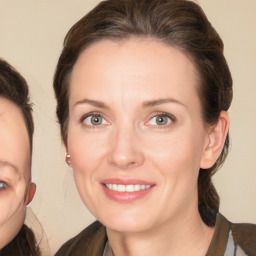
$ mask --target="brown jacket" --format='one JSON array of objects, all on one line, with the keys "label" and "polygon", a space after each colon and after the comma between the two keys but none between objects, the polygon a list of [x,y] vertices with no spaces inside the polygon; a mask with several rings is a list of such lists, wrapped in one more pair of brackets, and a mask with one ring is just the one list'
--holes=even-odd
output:
[{"label": "brown jacket", "polygon": [[[234,224],[225,219],[220,213],[217,216],[215,231],[210,245],[206,256],[217,256],[232,255],[236,255],[236,250],[237,246],[242,249],[245,254],[244,255],[252,256],[256,256],[256,225],[250,224]],[[79,234],[70,240],[65,243],[58,251],[55,256],[103,256],[105,245],[107,241],[106,229],[102,224],[97,221],[93,223]],[[234,246],[235,250],[230,255],[230,252],[225,254],[230,234],[232,234],[232,244],[234,241]]]}]

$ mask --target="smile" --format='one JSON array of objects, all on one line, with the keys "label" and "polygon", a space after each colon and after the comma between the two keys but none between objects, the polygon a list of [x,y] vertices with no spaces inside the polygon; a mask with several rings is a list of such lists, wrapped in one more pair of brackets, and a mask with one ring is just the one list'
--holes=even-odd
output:
[{"label": "smile", "polygon": [[136,184],[123,185],[121,184],[105,184],[106,187],[111,190],[119,192],[135,192],[148,189],[152,187],[152,185]]}]

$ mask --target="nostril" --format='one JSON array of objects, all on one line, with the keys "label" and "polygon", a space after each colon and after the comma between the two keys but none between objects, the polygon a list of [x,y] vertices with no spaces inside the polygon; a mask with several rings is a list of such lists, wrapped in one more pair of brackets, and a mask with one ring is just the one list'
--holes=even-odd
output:
[{"label": "nostril", "polygon": [[137,154],[129,157],[123,156],[119,156],[119,157],[115,155],[116,156],[112,156],[110,160],[112,165],[114,165],[121,169],[127,169],[136,167],[140,165],[143,161],[142,159],[143,157]]},{"label": "nostril", "polygon": [[127,165],[130,167],[132,167],[138,165],[138,163],[134,162],[132,162]]}]

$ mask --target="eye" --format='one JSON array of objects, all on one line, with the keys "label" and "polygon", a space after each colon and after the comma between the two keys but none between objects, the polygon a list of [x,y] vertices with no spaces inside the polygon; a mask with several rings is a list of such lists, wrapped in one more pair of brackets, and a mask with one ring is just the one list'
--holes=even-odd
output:
[{"label": "eye", "polygon": [[6,183],[2,181],[0,181],[0,190],[4,190],[8,187],[7,183]]},{"label": "eye", "polygon": [[86,116],[82,118],[82,121],[88,126],[97,126],[109,124],[109,123],[105,118],[100,115],[102,114],[96,113],[92,113],[94,114],[86,115]]},{"label": "eye", "polygon": [[161,113],[156,115],[155,115],[152,117],[150,119],[146,124],[148,125],[155,126],[167,126],[171,124],[171,123],[175,121],[175,117],[174,117],[171,115],[165,113]]}]

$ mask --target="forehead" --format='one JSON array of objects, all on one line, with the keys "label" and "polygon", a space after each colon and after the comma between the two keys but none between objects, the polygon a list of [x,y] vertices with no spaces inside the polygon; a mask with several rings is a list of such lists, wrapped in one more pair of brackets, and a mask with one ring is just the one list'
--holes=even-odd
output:
[{"label": "forehead", "polygon": [[[193,61],[189,54],[178,47],[172,46],[154,38],[149,38],[131,37],[133,38],[119,40],[103,39],[94,43],[90,45],[81,52],[74,66],[74,70],[80,68],[81,65],[86,65],[87,62],[91,62],[90,63],[89,67],[95,68],[96,65],[100,68],[102,63],[105,64],[104,62],[106,59],[108,63],[113,63],[113,61],[121,61],[116,65],[123,64],[123,60],[132,61],[132,66],[134,66],[141,61],[143,62],[147,60],[145,64],[154,62],[156,67],[159,63],[168,64],[172,64],[176,61],[176,65],[182,63],[185,69],[189,67],[197,76],[197,71]],[[130,61],[125,63],[127,68],[129,68]],[[91,66],[95,60],[95,66]]]},{"label": "forehead", "polygon": [[93,44],[82,52],[74,66],[70,81],[70,104],[75,99],[97,93],[102,95],[103,88],[105,97],[109,99],[113,92],[120,92],[120,95],[124,96],[128,90],[134,92],[134,95],[129,94],[129,97],[138,95],[146,97],[147,92],[152,93],[157,90],[158,97],[166,97],[166,91],[172,96],[185,99],[184,90],[188,91],[195,96],[198,82],[196,69],[194,64],[187,55],[179,49],[153,39],[132,38],[127,40],[118,41],[104,40],[97,42]]},{"label": "forehead", "polygon": [[23,173],[29,171],[30,159],[29,138],[24,119],[20,109],[15,104],[8,100],[4,98],[0,97],[0,150],[0,161],[3,163],[8,163],[14,169],[16,168],[18,172]]}]

